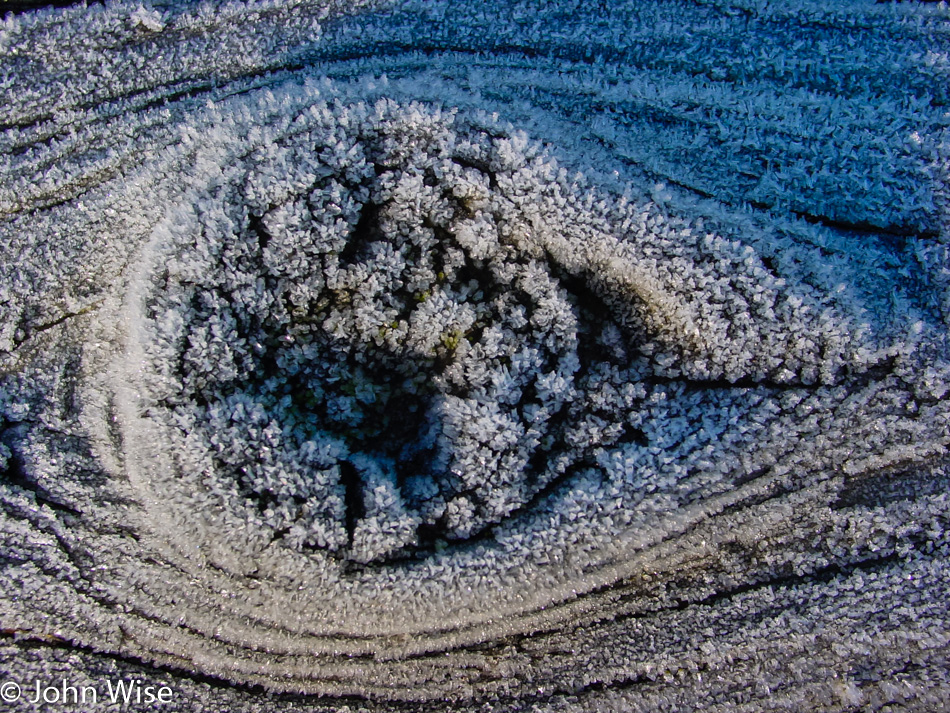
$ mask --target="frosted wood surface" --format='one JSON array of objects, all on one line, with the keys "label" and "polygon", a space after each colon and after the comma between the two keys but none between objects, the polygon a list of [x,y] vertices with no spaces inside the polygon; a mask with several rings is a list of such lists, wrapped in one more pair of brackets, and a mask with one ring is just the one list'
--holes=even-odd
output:
[{"label": "frosted wood surface", "polygon": [[271,0],[258,3],[119,3],[22,12],[0,23],[0,671],[27,690],[13,708],[27,710],[34,680],[90,685],[131,678],[174,690],[163,710],[756,711],[941,710],[948,696],[948,487],[950,483],[948,166],[950,16],[944,4],[845,2],[332,2]]}]

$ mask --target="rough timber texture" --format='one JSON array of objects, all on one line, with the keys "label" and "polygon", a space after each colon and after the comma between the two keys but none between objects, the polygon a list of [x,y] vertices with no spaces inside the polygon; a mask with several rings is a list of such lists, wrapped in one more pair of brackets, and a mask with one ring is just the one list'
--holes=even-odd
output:
[{"label": "rough timber texture", "polygon": [[28,690],[12,710],[52,709],[28,703],[35,680],[98,688],[94,710],[109,708],[104,681],[136,680],[173,689],[168,711],[765,711],[943,710],[950,695],[950,494],[950,140],[950,14],[944,5],[907,3],[706,1],[546,2],[271,0],[245,3],[123,2],[10,14],[0,28],[0,672]]}]

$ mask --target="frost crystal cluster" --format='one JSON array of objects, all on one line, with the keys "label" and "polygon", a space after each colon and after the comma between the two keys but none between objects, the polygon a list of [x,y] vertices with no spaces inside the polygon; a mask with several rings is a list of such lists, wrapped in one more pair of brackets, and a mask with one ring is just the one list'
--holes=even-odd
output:
[{"label": "frost crystal cluster", "polygon": [[[253,505],[247,525],[279,535],[294,546],[323,548],[361,562],[394,556],[429,539],[464,540],[523,506],[580,456],[559,456],[555,446],[584,424],[574,377],[579,368],[577,308],[547,268],[545,247],[535,238],[523,185],[535,185],[553,169],[539,160],[532,171],[512,140],[454,127],[454,116],[381,102],[374,107],[311,110],[293,135],[250,156],[248,172],[237,172],[232,185],[215,191],[214,202],[197,204],[192,225],[174,224],[172,242],[162,247],[160,287],[149,307],[158,330],[147,350],[160,377],[153,397],[164,421],[180,432],[182,450],[199,442],[212,453],[215,488]],[[603,376],[580,378],[579,389],[602,389]]]},{"label": "frost crystal cluster", "polygon": [[730,0],[620,3],[336,2],[324,0],[200,3],[171,0],[26,12],[0,24],[0,404],[1,670],[10,681],[61,680],[77,686],[120,676],[172,687],[176,699],[163,710],[592,710],[937,710],[950,695],[949,568],[950,444],[949,15],[944,4]]}]

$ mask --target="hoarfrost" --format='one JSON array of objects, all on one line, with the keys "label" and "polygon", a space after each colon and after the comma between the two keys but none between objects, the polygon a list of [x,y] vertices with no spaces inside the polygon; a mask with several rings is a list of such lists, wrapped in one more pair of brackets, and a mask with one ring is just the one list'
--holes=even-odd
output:
[{"label": "hoarfrost", "polygon": [[566,3],[274,2],[260,3],[125,2],[10,15],[1,26],[0,355],[0,529],[6,586],[0,600],[3,669],[11,680],[94,681],[116,673],[174,687],[172,710],[385,710],[410,703],[463,710],[851,710],[857,707],[937,710],[947,699],[948,483],[948,168],[945,6],[851,2]]}]

